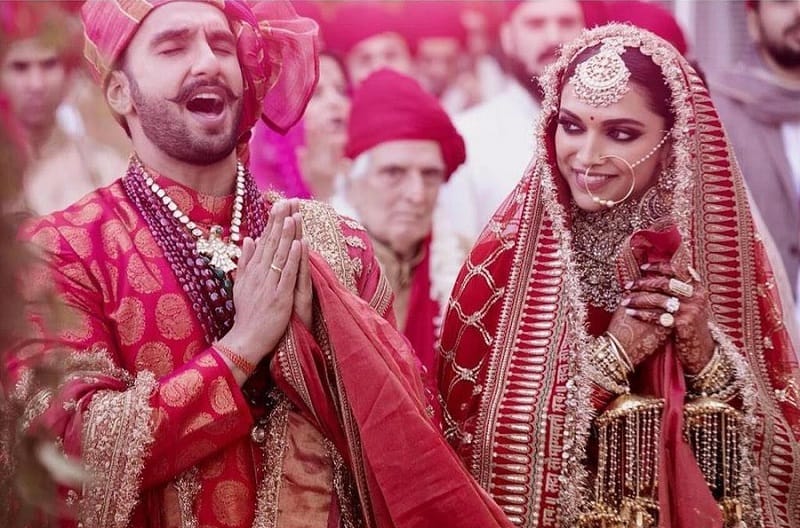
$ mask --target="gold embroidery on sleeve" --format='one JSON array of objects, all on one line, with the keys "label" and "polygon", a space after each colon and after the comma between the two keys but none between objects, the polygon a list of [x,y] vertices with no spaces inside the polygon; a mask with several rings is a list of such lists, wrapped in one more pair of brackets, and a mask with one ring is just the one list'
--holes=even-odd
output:
[{"label": "gold embroidery on sleeve", "polygon": [[144,371],[138,374],[131,388],[124,392],[110,391],[100,391],[94,397],[87,413],[83,433],[83,451],[85,464],[92,477],[84,489],[80,512],[84,528],[123,528],[128,525],[129,517],[138,501],[140,481],[146,455],[153,440],[150,399],[157,386],[157,381],[151,372]]}]

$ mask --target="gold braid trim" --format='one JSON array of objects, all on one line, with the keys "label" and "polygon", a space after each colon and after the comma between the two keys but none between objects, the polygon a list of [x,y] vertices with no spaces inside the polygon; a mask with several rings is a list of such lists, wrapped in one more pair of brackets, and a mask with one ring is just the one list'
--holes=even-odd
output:
[{"label": "gold braid trim", "polygon": [[[34,421],[45,412],[51,403],[53,397],[68,383],[76,380],[83,379],[89,382],[92,377],[99,373],[119,378],[130,385],[132,378],[129,373],[116,366],[105,348],[83,352],[55,353],[45,358],[40,368],[46,375],[51,367],[60,375],[57,385],[42,384],[45,376],[36,374],[33,369],[27,368],[21,372],[20,376],[10,396],[11,401],[22,402],[24,409],[21,424],[21,431],[27,430]],[[65,402],[65,405],[76,405],[78,402]]]},{"label": "gold braid trim", "polygon": [[393,292],[385,274],[381,273],[376,290],[369,303],[378,314],[385,318],[387,316],[392,299]]},{"label": "gold braid trim", "polygon": [[741,454],[738,478],[736,483],[743,512],[743,520],[747,526],[760,526],[764,524],[762,517],[762,506],[759,500],[767,490],[761,489],[762,481],[753,447],[754,447],[756,433],[761,426],[757,411],[759,404],[758,392],[754,375],[747,361],[719,325],[713,322],[708,325],[713,337],[718,344],[720,352],[733,368],[733,383],[742,402],[740,411],[741,417],[738,431],[740,455]]},{"label": "gold braid trim", "polygon": [[279,505],[279,499],[281,488],[284,461],[287,444],[286,438],[290,405],[288,399],[282,395],[276,406],[271,412],[267,421],[268,427],[267,440],[261,446],[263,457],[263,477],[258,489],[253,528],[274,528],[278,527]]},{"label": "gold braid trim", "polygon": [[153,441],[152,409],[149,401],[157,386],[157,381],[152,372],[142,371],[137,376],[131,387],[124,392],[100,391],[94,397],[88,409],[83,431],[84,461],[91,476],[89,483],[84,486],[83,497],[80,508],[80,518],[85,528],[124,528],[128,523],[131,512],[138,502],[140,480],[149,446]]},{"label": "gold braid trim", "polygon": [[[302,227],[305,238],[309,241],[310,248],[320,254],[325,260],[345,287],[353,293],[357,293],[356,283],[357,275],[361,273],[360,267],[351,260],[347,252],[348,242],[340,226],[345,220],[329,205],[313,201],[301,201],[300,208],[302,216]],[[348,245],[353,246],[352,242]]]}]

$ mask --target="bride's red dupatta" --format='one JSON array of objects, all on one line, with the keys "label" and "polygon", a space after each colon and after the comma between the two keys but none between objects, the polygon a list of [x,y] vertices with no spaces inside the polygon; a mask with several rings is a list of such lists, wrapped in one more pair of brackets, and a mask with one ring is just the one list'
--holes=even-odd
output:
[{"label": "bride's red dupatta", "polygon": [[[721,511],[710,491],[692,451],[683,434],[683,408],[686,390],[683,368],[678,359],[673,338],[669,337],[663,346],[637,368],[636,377],[632,384],[632,392],[639,393],[638,389],[647,388],[645,395],[664,399],[661,432],[659,443],[659,527],[666,528],[721,527],[723,522]],[[687,268],[690,257],[675,224],[657,224],[650,229],[638,231],[631,235],[628,246],[620,257],[617,268],[623,284],[642,276],[640,269],[643,264],[671,263],[682,279],[690,280]]]}]

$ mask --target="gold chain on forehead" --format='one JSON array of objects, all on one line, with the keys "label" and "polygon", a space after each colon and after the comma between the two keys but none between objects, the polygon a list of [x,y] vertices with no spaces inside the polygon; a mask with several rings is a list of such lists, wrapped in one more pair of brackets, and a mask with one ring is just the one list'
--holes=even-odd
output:
[{"label": "gold chain on forehead", "polygon": [[577,66],[575,73],[568,82],[573,86],[579,100],[594,107],[601,107],[608,106],[617,102],[629,91],[629,81],[631,73],[621,56],[626,51],[621,39],[608,38],[603,40],[598,52]]}]

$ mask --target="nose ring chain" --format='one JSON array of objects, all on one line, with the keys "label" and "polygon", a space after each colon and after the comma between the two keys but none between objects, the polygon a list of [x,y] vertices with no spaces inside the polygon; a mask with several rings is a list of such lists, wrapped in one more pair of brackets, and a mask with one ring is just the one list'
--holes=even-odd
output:
[{"label": "nose ring chain", "polygon": [[[645,155],[633,164],[631,164],[621,157],[616,155],[608,155],[600,156],[599,161],[590,165],[586,169],[584,173],[584,189],[594,202],[605,206],[611,208],[624,202],[631,196],[635,188],[636,181],[634,168],[641,164],[654,155],[666,141],[669,136],[669,131],[665,131],[664,137]],[[625,164],[630,173],[631,179],[631,183],[627,192],[620,200],[606,200],[594,195],[589,188],[588,183],[588,178],[590,169],[604,160],[610,158],[614,158],[619,160]]]}]

